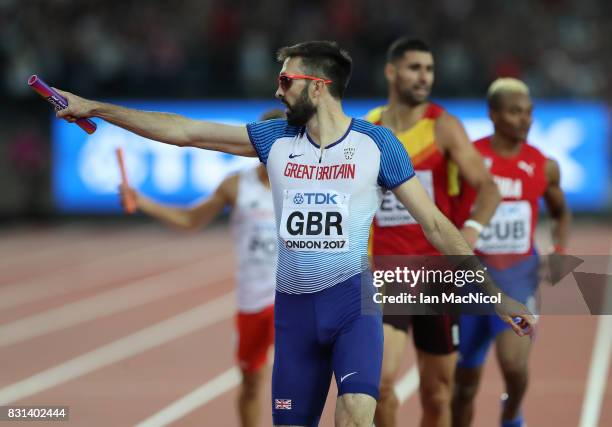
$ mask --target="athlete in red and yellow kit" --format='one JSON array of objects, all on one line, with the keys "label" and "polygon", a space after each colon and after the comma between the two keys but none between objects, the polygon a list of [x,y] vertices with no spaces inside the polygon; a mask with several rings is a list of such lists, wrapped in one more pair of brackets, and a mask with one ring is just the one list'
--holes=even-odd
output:
[{"label": "athlete in red and yellow kit", "polygon": [[[473,246],[483,225],[488,223],[499,202],[499,193],[481,158],[473,147],[458,119],[439,106],[428,101],[434,77],[432,52],[422,40],[402,38],[393,43],[389,48],[385,73],[389,90],[388,105],[373,109],[366,117],[369,121],[390,128],[404,145],[412,160],[417,176],[442,213],[452,220],[454,203],[459,190],[459,175],[478,191],[476,207],[467,226],[462,229],[465,239]],[[383,316],[384,328],[384,353],[380,393],[375,420],[377,427],[395,426],[398,400],[393,389],[405,349],[408,327],[412,324],[414,344],[417,350],[420,379],[420,393],[423,410],[422,426],[450,426],[450,406],[452,385],[457,356],[458,337],[458,321],[457,317],[425,315],[420,316],[392,315]],[[389,191],[385,196],[374,220],[370,244],[373,256],[396,255],[436,255],[440,254],[426,239],[421,228]]]},{"label": "athlete in red and yellow kit", "polygon": [[[538,284],[539,259],[534,247],[534,235],[538,214],[538,201],[542,197],[554,222],[553,237],[556,252],[563,252],[567,242],[571,215],[560,187],[560,172],[556,161],[547,158],[536,148],[525,142],[532,122],[532,104],[527,86],[519,80],[502,77],[491,84],[488,93],[489,115],[494,125],[495,133],[491,136],[478,140],[473,144],[483,157],[499,189],[503,199],[488,227],[483,230],[477,243],[475,252],[479,255],[494,280],[506,294],[529,306],[534,297]],[[504,379],[506,390],[501,422],[501,427],[521,427],[525,425],[520,408],[528,383],[528,361],[531,345],[531,340],[516,340],[510,332],[491,315],[462,315],[460,321],[461,342],[453,404],[453,427],[470,426],[474,410],[473,403],[478,387],[487,353],[494,340],[496,344],[497,357]],[[466,185],[460,210],[467,213],[475,196],[473,190]]]}]

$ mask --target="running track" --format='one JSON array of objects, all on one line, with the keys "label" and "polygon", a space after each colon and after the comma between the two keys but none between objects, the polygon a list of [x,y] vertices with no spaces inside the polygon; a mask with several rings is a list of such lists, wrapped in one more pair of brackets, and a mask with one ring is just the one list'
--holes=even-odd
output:
[{"label": "running track", "polygon": [[[234,297],[232,290],[233,254],[227,228],[223,226],[194,234],[183,234],[151,224],[91,225],[28,227],[0,230],[0,405],[64,405],[70,407],[70,422],[61,425],[88,426],[237,426],[234,405],[238,375],[233,366],[233,331]],[[544,316],[531,362],[532,379],[524,411],[530,426],[576,426],[587,427],[612,425],[612,372],[609,368],[612,330],[612,317]],[[501,378],[491,356],[477,403],[475,427],[497,425]],[[582,225],[573,232],[571,251],[577,254],[611,254],[610,232],[603,227]],[[420,411],[415,390],[418,380],[413,368],[414,354],[409,350],[400,391],[405,400],[399,412],[401,426],[416,426]],[[333,385],[321,425],[332,426],[335,389]],[[263,425],[271,425],[269,389],[264,393]]]}]

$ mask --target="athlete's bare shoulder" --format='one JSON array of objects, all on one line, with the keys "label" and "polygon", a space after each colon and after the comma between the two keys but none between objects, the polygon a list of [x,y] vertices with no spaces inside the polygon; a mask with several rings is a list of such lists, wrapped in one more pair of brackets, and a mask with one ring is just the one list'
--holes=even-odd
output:
[{"label": "athlete's bare shoulder", "polygon": [[451,130],[454,128],[463,128],[463,126],[459,119],[455,115],[451,113],[446,110],[442,110],[437,117],[436,124],[436,129],[443,129],[450,128]]},{"label": "athlete's bare shoulder", "polygon": [[436,141],[440,149],[445,152],[457,148],[465,147],[465,144],[469,144],[469,138],[461,121],[454,115],[445,110],[443,110],[438,117],[435,123],[435,129]]}]

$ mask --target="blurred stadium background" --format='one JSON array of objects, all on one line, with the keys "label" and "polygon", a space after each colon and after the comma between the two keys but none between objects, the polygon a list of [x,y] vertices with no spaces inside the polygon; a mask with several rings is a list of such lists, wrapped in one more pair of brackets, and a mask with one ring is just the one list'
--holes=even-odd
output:
[{"label": "blurred stadium background", "polygon": [[[264,107],[279,105],[272,98],[277,70],[274,53],[280,46],[308,39],[334,39],[349,50],[356,62],[347,97],[361,102],[349,110],[354,114],[362,114],[387,95],[382,70],[387,45],[400,34],[414,34],[429,40],[436,53],[436,80],[433,96],[465,119],[471,137],[486,134],[486,112],[482,100],[488,84],[497,76],[513,76],[526,80],[537,103],[532,140],[562,163],[565,189],[582,199],[572,206],[586,212],[610,211],[610,101],[612,97],[612,4],[604,0],[563,0],[511,1],[458,0],[422,1],[375,0],[285,1],[136,1],[4,0],[0,2],[0,93],[2,97],[2,163],[0,167],[0,216],[13,219],[27,213],[46,217],[59,211],[108,211],[108,203],[65,205],[61,192],[64,178],[73,181],[69,186],[85,181],[82,191],[103,194],[113,187],[88,161],[92,156],[103,162],[99,152],[85,154],[85,138],[78,129],[53,121],[49,109],[25,83],[31,74],[38,74],[51,84],[84,96],[165,110],[177,108],[192,116],[237,121],[255,120]],[[222,171],[198,172],[196,178],[190,176],[189,158],[199,165],[198,154],[184,154],[165,162],[172,150],[149,145],[138,154],[132,153],[129,163],[139,182],[151,181],[149,190],[167,196],[174,193],[181,200],[209,191]],[[144,145],[119,131],[104,127],[94,138],[137,147]],[[93,176],[64,177],[69,163]],[[175,171],[187,164],[186,178],[168,176],[169,168]],[[147,153],[151,155],[146,165],[139,165]],[[261,104],[251,104],[252,100],[266,100]],[[171,103],[185,101],[179,108]]]},{"label": "blurred stadium background", "polygon": [[[85,96],[142,108],[181,112],[191,117],[239,123],[255,120],[264,109],[281,106],[273,99],[278,69],[274,53],[279,47],[309,39],[333,39],[349,50],[356,64],[347,95],[347,112],[358,116],[384,101],[386,90],[382,69],[387,45],[400,35],[411,34],[427,39],[434,49],[437,75],[432,97],[461,118],[473,139],[490,132],[484,100],[485,89],[496,76],[521,77],[530,87],[536,106],[530,140],[561,164],[564,188],[576,217],[570,253],[610,255],[612,242],[612,125],[612,3],[605,0],[338,0],[302,2],[290,0],[212,0],[148,1],[0,0],[0,204],[0,406],[10,403],[70,405],[73,425],[136,425],[202,385],[210,385],[197,406],[174,421],[176,425],[236,425],[233,403],[231,304],[225,306],[225,315],[206,314],[200,326],[173,336],[155,330],[155,354],[145,357],[149,348],[135,349],[131,335],[206,303],[231,294],[233,265],[224,220],[214,230],[191,236],[177,235],[142,217],[130,218],[121,215],[116,190],[119,180],[113,150],[123,146],[131,183],[159,200],[185,203],[207,194],[228,173],[253,160],[150,143],[97,120],[99,130],[90,137],[77,127],[55,120],[49,106],[25,85],[30,74],[37,74],[52,85]],[[608,317],[584,316],[544,318],[541,335],[534,351],[531,386],[526,407],[529,425],[583,426],[612,425],[612,378],[608,366],[612,331]],[[497,415],[501,381],[493,365],[488,366],[476,426],[490,426]],[[419,408],[411,391],[400,415],[404,425],[416,425]],[[117,360],[94,352],[114,344],[125,354]],[[81,371],[69,364],[80,356],[92,358],[89,370]],[[546,248],[546,226],[539,233]],[[149,425],[165,425],[168,421],[154,420]],[[414,363],[406,360],[407,376]],[[167,280],[174,287],[157,286]]]}]

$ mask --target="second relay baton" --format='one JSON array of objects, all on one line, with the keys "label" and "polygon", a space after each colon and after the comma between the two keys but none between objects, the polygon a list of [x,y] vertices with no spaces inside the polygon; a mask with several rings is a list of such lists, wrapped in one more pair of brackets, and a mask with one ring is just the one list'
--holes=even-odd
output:
[{"label": "second relay baton", "polygon": [[[68,105],[67,99],[45,83],[42,79],[35,75],[32,75],[28,80],[28,85],[51,104],[53,105],[55,110],[58,111],[65,109]],[[93,134],[97,130],[97,126],[91,119],[76,119],[76,124],[89,134]]]},{"label": "second relay baton", "polygon": [[[115,152],[120,172],[121,180],[122,184],[125,188],[125,191],[129,191],[129,185],[123,156],[123,152],[121,148],[117,148]],[[137,208],[136,204],[136,200],[127,193],[123,199],[125,211],[130,214],[135,213]]]}]

